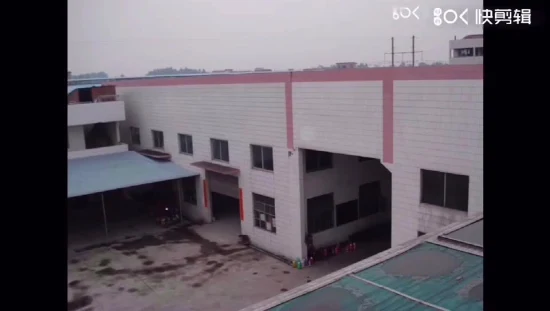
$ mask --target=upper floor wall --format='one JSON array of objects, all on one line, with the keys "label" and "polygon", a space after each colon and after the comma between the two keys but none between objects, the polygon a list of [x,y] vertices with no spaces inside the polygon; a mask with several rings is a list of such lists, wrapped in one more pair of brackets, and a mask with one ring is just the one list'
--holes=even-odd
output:
[{"label": "upper floor wall", "polygon": [[[210,75],[190,77],[172,77],[141,79],[124,79],[111,82],[117,86],[117,91],[129,105],[128,118],[152,128],[167,128],[167,135],[176,136],[175,127],[180,132],[197,130],[218,139],[235,139],[252,143],[264,143],[285,146],[288,151],[294,151],[299,147],[360,156],[379,158],[386,164],[394,163],[394,98],[400,94],[393,86],[401,81],[450,81],[469,80],[483,81],[483,69],[482,65],[461,65],[457,66],[431,66],[411,68],[391,68],[347,69],[330,71]],[[151,131],[141,133],[143,141],[151,141]],[[422,93],[425,89],[418,89],[417,92]],[[209,144],[208,140],[199,143]],[[173,144],[178,144],[175,138]]]},{"label": "upper floor wall", "polygon": [[73,126],[100,123],[123,121],[126,119],[126,115],[124,106],[124,102],[119,100],[120,101],[113,101],[89,103],[69,104],[67,107],[68,111],[67,114],[68,118],[67,120],[68,126]]}]

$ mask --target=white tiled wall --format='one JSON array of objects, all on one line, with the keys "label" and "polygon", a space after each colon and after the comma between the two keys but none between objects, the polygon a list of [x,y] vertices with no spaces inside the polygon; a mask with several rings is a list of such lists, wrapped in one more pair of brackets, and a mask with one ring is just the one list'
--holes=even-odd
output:
[{"label": "white tiled wall", "polygon": [[[173,161],[188,169],[201,173],[201,180],[205,178],[204,171],[189,164],[199,161],[211,161],[210,138],[228,140],[230,161],[227,165],[240,169],[239,185],[243,190],[245,219],[241,224],[243,234],[249,234],[253,243],[269,251],[291,258],[300,257],[302,250],[302,235],[300,223],[299,195],[298,176],[291,172],[298,172],[298,156],[289,156],[287,147],[285,97],[285,88],[283,83],[267,84],[215,85],[117,88],[117,93],[121,95],[127,106],[127,120],[122,131],[123,137],[129,142],[129,125],[140,128],[142,148],[152,148],[152,129],[164,131],[164,149],[171,154]],[[276,235],[253,226],[252,192],[274,198],[276,206],[276,222],[278,229]],[[267,172],[251,168],[251,156],[250,143],[273,147],[274,159],[274,172]],[[197,189],[198,205],[192,213],[196,219],[210,220],[210,208],[204,208],[203,185],[200,181]],[[192,135],[194,153],[192,156],[179,153],[178,133]]]},{"label": "white tiled wall", "polygon": [[435,206],[430,206],[420,203],[420,169],[426,169],[470,176],[468,214],[474,214],[483,211],[483,80],[457,80],[455,81],[395,81],[394,88],[394,163],[392,167],[393,192],[392,229],[392,245],[396,245],[417,236],[417,231],[428,232],[466,217],[468,213]]},{"label": "white tiled wall", "polygon": [[294,138],[296,147],[354,155],[358,155],[376,158],[381,158],[382,154],[382,81],[361,81],[359,82],[309,82],[293,83]]}]

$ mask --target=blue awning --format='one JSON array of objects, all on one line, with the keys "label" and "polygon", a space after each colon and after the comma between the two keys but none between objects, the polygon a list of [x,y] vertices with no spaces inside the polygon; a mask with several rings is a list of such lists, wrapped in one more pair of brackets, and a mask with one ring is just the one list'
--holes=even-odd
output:
[{"label": "blue awning", "polygon": [[102,192],[134,186],[188,177],[199,175],[199,174],[185,169],[172,162],[158,162],[132,151],[68,160],[68,198],[73,197]]}]

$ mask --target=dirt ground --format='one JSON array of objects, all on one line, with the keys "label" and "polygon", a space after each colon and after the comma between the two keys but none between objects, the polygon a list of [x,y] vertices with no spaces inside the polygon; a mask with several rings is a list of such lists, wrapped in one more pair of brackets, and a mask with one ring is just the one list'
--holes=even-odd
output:
[{"label": "dirt ground", "polygon": [[68,310],[83,310],[87,311],[110,310],[177,310],[181,311],[238,310],[320,277],[380,251],[388,247],[387,242],[375,243],[361,247],[357,252],[342,255],[300,270],[294,269],[288,265],[270,256],[234,243],[221,244],[208,240],[189,227],[177,227],[155,235],[129,236],[110,243],[97,244],[77,249],[70,249],[68,259]]}]

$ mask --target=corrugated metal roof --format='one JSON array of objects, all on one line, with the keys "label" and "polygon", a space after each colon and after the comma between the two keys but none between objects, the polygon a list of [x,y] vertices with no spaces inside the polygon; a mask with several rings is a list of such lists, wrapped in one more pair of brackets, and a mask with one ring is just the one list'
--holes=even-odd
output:
[{"label": "corrugated metal roof", "polygon": [[117,189],[169,180],[194,176],[199,174],[187,170],[172,162],[159,162],[152,160],[133,151],[128,151],[112,154],[74,159],[68,161],[68,197],[73,197],[102,192]]},{"label": "corrugated metal roof", "polygon": [[69,85],[68,88],[68,95],[77,89],[87,88],[100,87],[103,85],[101,84],[82,84],[80,85]]},{"label": "corrugated metal roof", "polygon": [[454,243],[440,242],[438,238],[452,233],[470,230],[465,236],[469,240],[474,236],[478,237],[483,225],[483,216],[480,215],[438,230],[371,257],[312,282],[249,307],[240,311],[276,311],[299,310],[303,311],[324,310],[443,310],[475,311],[483,309],[483,251],[472,251]]}]

